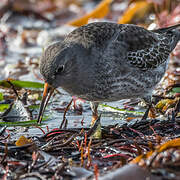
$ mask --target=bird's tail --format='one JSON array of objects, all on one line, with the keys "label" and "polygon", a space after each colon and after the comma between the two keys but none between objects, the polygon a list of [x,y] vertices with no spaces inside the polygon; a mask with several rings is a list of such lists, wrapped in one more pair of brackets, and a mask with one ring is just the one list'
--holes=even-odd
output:
[{"label": "bird's tail", "polygon": [[164,28],[156,29],[158,30],[153,30],[153,32],[160,34],[161,34],[167,38],[170,44],[169,43],[171,52],[176,46],[176,45],[180,40],[180,24],[178,24],[176,25]]},{"label": "bird's tail", "polygon": [[180,24],[178,24],[171,26],[167,27],[154,30],[152,31],[158,33],[162,33],[176,29],[180,28]]}]

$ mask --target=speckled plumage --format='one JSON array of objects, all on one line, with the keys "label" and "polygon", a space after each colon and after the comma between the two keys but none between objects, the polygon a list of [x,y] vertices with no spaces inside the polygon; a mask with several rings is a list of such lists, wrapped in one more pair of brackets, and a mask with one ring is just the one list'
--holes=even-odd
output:
[{"label": "speckled plumage", "polygon": [[40,66],[40,70],[46,82],[55,88],[60,86],[72,95],[97,103],[103,101],[114,101],[129,98],[143,98],[149,103],[152,91],[163,76],[166,70],[168,62],[168,57],[180,39],[180,33],[177,29],[178,26],[151,31],[145,29],[134,25],[109,23],[110,22],[96,22],[78,28],[71,32],[64,40],[65,41],[53,44],[46,49],[41,59]]}]

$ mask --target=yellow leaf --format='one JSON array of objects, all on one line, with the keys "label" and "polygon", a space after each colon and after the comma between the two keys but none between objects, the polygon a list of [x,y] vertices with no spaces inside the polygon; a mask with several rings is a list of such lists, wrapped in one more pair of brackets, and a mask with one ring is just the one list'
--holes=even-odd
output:
[{"label": "yellow leaf", "polygon": [[180,148],[180,138],[176,138],[176,139],[171,140],[158,147],[157,150],[158,153],[162,152],[170,148],[172,148],[176,147]]},{"label": "yellow leaf", "polygon": [[150,157],[153,153],[160,153],[166,150],[171,148],[175,148],[175,147],[180,149],[180,138],[177,138],[166,142],[163,144],[159,146],[159,145],[156,147],[154,151],[150,151],[143,155],[141,155],[133,159],[130,163],[139,163],[142,159],[146,159]]},{"label": "yellow leaf", "polygon": [[32,141],[23,136],[19,136],[21,137],[16,141],[15,145],[16,143],[16,146],[21,146],[32,143]]},{"label": "yellow leaf", "polygon": [[155,108],[159,109],[164,112],[170,107],[175,106],[178,100],[179,99],[163,99],[157,103],[155,107]]},{"label": "yellow leaf", "polygon": [[139,1],[131,3],[127,10],[124,12],[123,16],[119,19],[118,23],[120,24],[124,24],[129,23],[134,19],[132,18],[142,19],[145,15],[146,14],[150,11],[152,7],[152,3],[150,3],[146,1],[142,0],[143,1]]},{"label": "yellow leaf", "polygon": [[160,100],[156,105],[155,108],[160,109],[162,109],[165,105],[169,103],[169,99],[164,99]]},{"label": "yellow leaf", "polygon": [[129,122],[132,120],[136,119],[136,117],[128,117],[127,116],[126,121]]},{"label": "yellow leaf", "polygon": [[135,158],[131,161],[130,162],[130,163],[135,164],[139,163],[142,159],[146,159],[153,154],[153,151],[150,151],[145,154],[144,155],[140,155]]},{"label": "yellow leaf", "polygon": [[156,118],[156,112],[154,108],[150,108],[148,115],[148,117],[153,119]]},{"label": "yellow leaf", "polygon": [[140,162],[141,160],[144,156],[142,155],[140,155],[138,156],[131,161],[130,163],[135,163],[135,164]]},{"label": "yellow leaf", "polygon": [[78,19],[72,21],[68,23],[69,25],[76,26],[81,26],[87,24],[89,19],[92,18],[101,18],[105,17],[108,13],[109,11],[109,7],[111,3],[114,0],[103,0],[93,11]]}]

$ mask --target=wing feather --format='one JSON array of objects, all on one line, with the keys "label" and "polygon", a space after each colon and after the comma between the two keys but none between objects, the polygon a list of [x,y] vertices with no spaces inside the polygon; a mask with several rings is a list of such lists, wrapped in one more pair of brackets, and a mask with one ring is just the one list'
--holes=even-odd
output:
[{"label": "wing feather", "polygon": [[144,28],[133,25],[124,25],[122,29],[118,32],[115,35],[113,41],[112,39],[111,49],[115,49],[116,56],[117,58],[117,53],[118,51],[120,55],[119,59],[121,57],[131,65],[141,69],[141,70],[145,71],[149,69],[153,69],[157,67],[166,61],[169,55],[170,51],[169,45],[167,43],[167,38],[157,33],[154,33],[145,29]]}]

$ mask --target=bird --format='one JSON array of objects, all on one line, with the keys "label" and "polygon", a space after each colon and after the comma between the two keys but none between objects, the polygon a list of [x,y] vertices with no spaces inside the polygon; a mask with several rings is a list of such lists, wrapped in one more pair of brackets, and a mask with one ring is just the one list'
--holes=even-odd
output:
[{"label": "bird", "polygon": [[[143,27],[131,24],[119,24],[111,22],[94,22],[77,28],[67,35],[63,41],[54,43],[48,46],[42,55],[40,61],[40,70],[45,82],[43,95],[37,120],[37,123],[41,123],[44,111],[52,94],[56,88],[61,87],[69,94],[85,100],[90,101],[92,112],[92,122],[93,124],[98,117],[98,113],[97,109],[100,102],[106,102],[117,101],[123,99],[131,99],[140,98],[146,102],[147,106],[151,107],[152,92],[164,75],[168,66],[169,58],[170,54],[176,46],[180,39],[180,32],[179,30],[180,24],[154,30],[148,30]],[[149,108],[148,108],[143,117],[143,118],[147,118]]]}]

